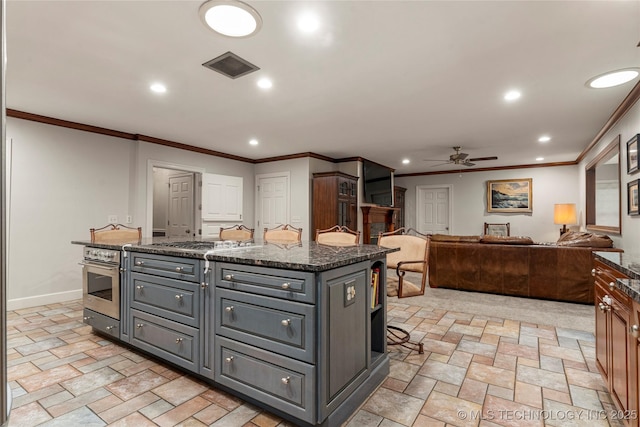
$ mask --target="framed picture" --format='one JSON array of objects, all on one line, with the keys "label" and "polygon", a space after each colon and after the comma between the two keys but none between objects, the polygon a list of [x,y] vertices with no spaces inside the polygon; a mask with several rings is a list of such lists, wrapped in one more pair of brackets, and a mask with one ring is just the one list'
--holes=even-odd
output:
[{"label": "framed picture", "polygon": [[523,213],[532,212],[532,178],[526,179],[498,180],[487,181],[487,212],[519,212]]},{"label": "framed picture", "polygon": [[630,174],[635,173],[639,171],[638,150],[638,133],[634,137],[627,142],[627,173]]},{"label": "framed picture", "polygon": [[639,204],[639,197],[638,192],[640,180],[637,179],[632,181],[627,184],[628,188],[628,215],[640,215]]}]

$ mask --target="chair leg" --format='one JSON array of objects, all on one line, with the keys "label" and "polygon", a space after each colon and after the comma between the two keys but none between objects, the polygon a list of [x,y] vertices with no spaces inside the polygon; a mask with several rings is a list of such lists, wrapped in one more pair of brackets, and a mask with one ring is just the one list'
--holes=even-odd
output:
[{"label": "chair leg", "polygon": [[387,345],[391,346],[395,345],[399,345],[403,347],[407,348],[411,350],[417,350],[420,355],[424,353],[423,347],[423,343],[420,342],[418,343],[410,341],[410,334],[405,330],[398,327],[394,326],[387,325]]}]

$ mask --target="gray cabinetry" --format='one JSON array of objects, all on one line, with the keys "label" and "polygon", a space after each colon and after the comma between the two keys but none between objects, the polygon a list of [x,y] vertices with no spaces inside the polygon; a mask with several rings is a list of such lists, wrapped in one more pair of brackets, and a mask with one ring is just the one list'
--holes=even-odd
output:
[{"label": "gray cabinetry", "polygon": [[205,354],[201,354],[202,322],[203,299],[207,297],[206,286],[200,282],[202,275],[201,261],[196,259],[172,257],[161,255],[131,252],[129,264],[130,273],[127,283],[127,292],[129,304],[128,316],[130,327],[130,344],[198,374],[201,366],[201,355],[203,363]]},{"label": "gray cabinetry", "polygon": [[[217,263],[212,280],[215,284],[215,376],[215,381],[250,398],[268,405],[278,411],[310,424],[336,425],[352,413],[361,402],[361,398],[371,392],[388,370],[388,365],[380,366],[383,358],[373,356],[387,350],[378,345],[385,339],[377,337],[372,341],[372,333],[384,335],[380,322],[373,322],[377,325],[372,332],[372,320],[376,317],[371,308],[371,261],[365,261],[335,269],[314,273],[233,264]],[[383,316],[384,295],[376,310],[379,316]],[[375,376],[378,382],[369,386],[363,386],[367,379]],[[377,267],[384,267],[384,260],[376,260]],[[359,393],[363,395],[353,400],[349,399]]]}]

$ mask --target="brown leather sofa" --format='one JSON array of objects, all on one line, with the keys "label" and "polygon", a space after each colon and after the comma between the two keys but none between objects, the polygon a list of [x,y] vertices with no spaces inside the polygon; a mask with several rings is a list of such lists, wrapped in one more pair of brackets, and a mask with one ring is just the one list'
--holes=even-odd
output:
[{"label": "brown leather sofa", "polygon": [[594,283],[591,275],[593,250],[603,251],[622,251],[612,248],[611,238],[601,235],[587,235],[590,233],[577,233],[573,235],[566,235],[557,242],[549,244],[535,244],[529,237],[477,236],[455,236],[435,235],[431,237],[429,260],[429,285],[433,288],[446,288],[561,301],[594,304]]}]

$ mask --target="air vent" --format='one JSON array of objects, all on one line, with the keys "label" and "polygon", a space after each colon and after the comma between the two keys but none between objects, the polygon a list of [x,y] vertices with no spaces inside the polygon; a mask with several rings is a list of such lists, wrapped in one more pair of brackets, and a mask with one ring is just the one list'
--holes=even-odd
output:
[{"label": "air vent", "polygon": [[227,52],[213,59],[202,64],[205,67],[220,73],[232,79],[235,79],[260,69],[260,68],[243,59],[231,52]]}]

